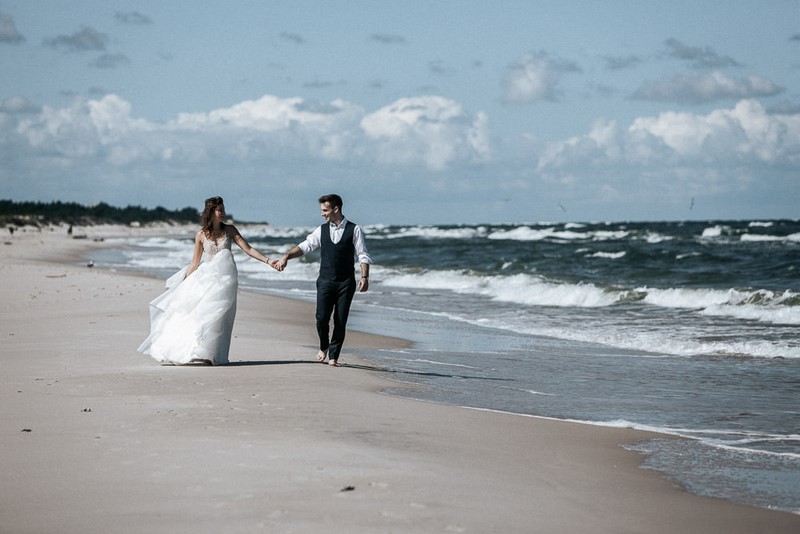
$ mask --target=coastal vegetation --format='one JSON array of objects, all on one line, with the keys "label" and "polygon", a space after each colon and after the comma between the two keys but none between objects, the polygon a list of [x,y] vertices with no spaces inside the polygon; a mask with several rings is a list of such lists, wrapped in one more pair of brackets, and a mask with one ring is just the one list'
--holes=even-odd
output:
[{"label": "coastal vegetation", "polygon": [[89,226],[100,224],[144,225],[155,222],[176,224],[197,223],[199,216],[197,209],[190,207],[172,210],[159,206],[152,209],[139,206],[115,207],[103,202],[89,206],[73,202],[17,202],[10,200],[0,199],[0,227],[9,226],[34,226],[38,227],[62,224]]}]

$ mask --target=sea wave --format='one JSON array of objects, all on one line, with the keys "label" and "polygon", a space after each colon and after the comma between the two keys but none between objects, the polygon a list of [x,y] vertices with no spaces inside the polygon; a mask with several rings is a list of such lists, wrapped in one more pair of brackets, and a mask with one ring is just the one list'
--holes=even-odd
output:
[{"label": "sea wave", "polygon": [[620,293],[612,291],[607,291],[592,284],[564,284],[549,282],[535,276],[520,274],[505,276],[483,276],[454,271],[429,271],[421,273],[387,273],[382,281],[382,286],[407,288],[411,289],[446,290],[458,293],[480,295],[499,301],[516,303],[532,306],[594,307],[611,305],[619,300]]},{"label": "sea wave", "polygon": [[303,226],[287,227],[268,225],[249,225],[239,229],[249,240],[252,238],[262,238],[266,239],[273,238],[285,238],[293,240],[303,239],[314,230],[314,227]]},{"label": "sea wave", "polygon": [[598,344],[633,351],[641,358],[645,354],[689,357],[704,356],[737,358],[800,359],[800,346],[792,342],[747,339],[741,340],[729,339],[733,332],[723,335],[718,339],[699,339],[697,330],[685,325],[671,323],[666,327],[656,324],[649,328],[642,328],[623,318],[611,323],[604,318],[586,317],[578,329],[568,322],[529,321],[524,318],[505,317],[488,319],[463,316],[454,313],[447,315],[450,319],[486,327],[532,335],[585,343]]},{"label": "sea wave", "polygon": [[778,292],[766,290],[745,290],[731,289],[725,290],[674,288],[670,289],[639,288],[636,290],[644,295],[644,302],[660,307],[699,310],[705,315],[725,316],[771,323],[786,324],[800,324],[800,294],[789,290]]},{"label": "sea wave", "polygon": [[[408,226],[410,227],[390,228],[369,228],[373,230],[369,235],[369,239],[391,239],[410,238],[433,239],[471,239],[485,236],[487,232],[487,227],[483,226],[473,227],[447,227],[425,226]],[[365,228],[365,232],[369,230]]]},{"label": "sea wave", "polygon": [[488,239],[498,240],[533,241],[552,240],[572,241],[579,240],[592,240],[596,241],[617,240],[623,239],[629,236],[630,232],[626,230],[599,230],[583,232],[578,232],[566,229],[560,231],[557,227],[537,228],[533,228],[526,226],[522,226],[511,229],[498,230],[491,232],[487,235]]},{"label": "sea wave", "polygon": [[566,283],[546,280],[541,277],[525,274],[485,276],[457,271],[429,271],[418,273],[408,273],[385,271],[381,286],[431,290],[445,290],[457,293],[480,295],[496,301],[514,303],[530,306],[548,306],[590,308],[610,306],[621,303],[640,302],[662,308],[675,308],[699,311],[705,314],[781,324],[800,324],[800,294],[790,290],[779,292],[764,290],[669,288],[665,289],[642,287],[629,289],[619,288],[603,288],[590,283]]},{"label": "sea wave", "polygon": [[751,234],[747,233],[741,235],[740,240],[746,242],[754,242],[758,241],[767,242],[775,241],[788,242],[800,242],[800,233],[796,233],[784,236],[777,235],[757,234]]}]

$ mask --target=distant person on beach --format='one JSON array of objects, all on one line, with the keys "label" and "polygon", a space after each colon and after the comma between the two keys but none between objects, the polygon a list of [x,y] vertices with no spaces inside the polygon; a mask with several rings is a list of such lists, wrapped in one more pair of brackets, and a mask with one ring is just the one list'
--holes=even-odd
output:
[{"label": "distant person on beach", "polygon": [[279,261],[270,259],[251,246],[234,225],[223,222],[226,215],[223,199],[217,196],[207,199],[201,218],[201,228],[196,234],[193,261],[166,281],[167,290],[150,303],[150,334],[137,351],[147,354],[163,364],[180,365],[194,363],[209,365],[219,365],[228,363],[232,330],[236,312],[238,284],[238,273],[231,250],[233,241],[248,255],[277,269]]},{"label": "distant person on beach", "polygon": [[[294,247],[276,262],[276,267],[280,272],[284,269],[290,259],[297,258],[320,247],[321,253],[319,274],[316,284],[317,289],[316,326],[319,338],[319,350],[317,354],[317,361],[324,362],[327,358],[329,365],[337,366],[344,339],[351,303],[357,288],[361,292],[367,292],[369,285],[369,269],[372,262],[366,247],[363,232],[358,225],[346,219],[342,212],[343,202],[341,196],[334,194],[328,194],[319,198],[321,213],[326,222],[318,227],[301,243]],[[356,282],[355,278],[354,259],[357,255],[360,264],[361,278]],[[330,321],[333,314],[333,334],[330,334]]]}]

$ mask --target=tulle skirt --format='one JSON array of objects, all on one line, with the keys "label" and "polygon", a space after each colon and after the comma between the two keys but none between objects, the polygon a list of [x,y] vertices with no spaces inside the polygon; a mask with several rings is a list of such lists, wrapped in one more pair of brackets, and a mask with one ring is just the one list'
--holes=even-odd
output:
[{"label": "tulle skirt", "polygon": [[150,334],[137,350],[142,353],[147,354],[163,364],[186,364],[194,360],[206,360],[217,366],[228,362],[232,330],[235,317],[238,286],[238,272],[230,250],[222,250],[199,266],[190,276],[184,279],[188,266],[183,268],[168,279],[166,283],[167,290],[150,303]]}]

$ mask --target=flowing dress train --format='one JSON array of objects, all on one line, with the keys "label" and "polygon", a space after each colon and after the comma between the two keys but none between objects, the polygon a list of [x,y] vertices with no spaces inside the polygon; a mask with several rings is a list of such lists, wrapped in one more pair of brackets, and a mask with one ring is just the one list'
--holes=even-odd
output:
[{"label": "flowing dress train", "polygon": [[231,239],[226,235],[217,242],[203,237],[204,260],[193,273],[185,278],[188,265],[170,277],[166,283],[167,290],[150,303],[150,334],[137,350],[142,353],[147,354],[163,364],[186,364],[194,360],[204,360],[216,365],[227,364],[228,360],[232,330],[236,312],[238,285],[238,274],[231,250]]}]

